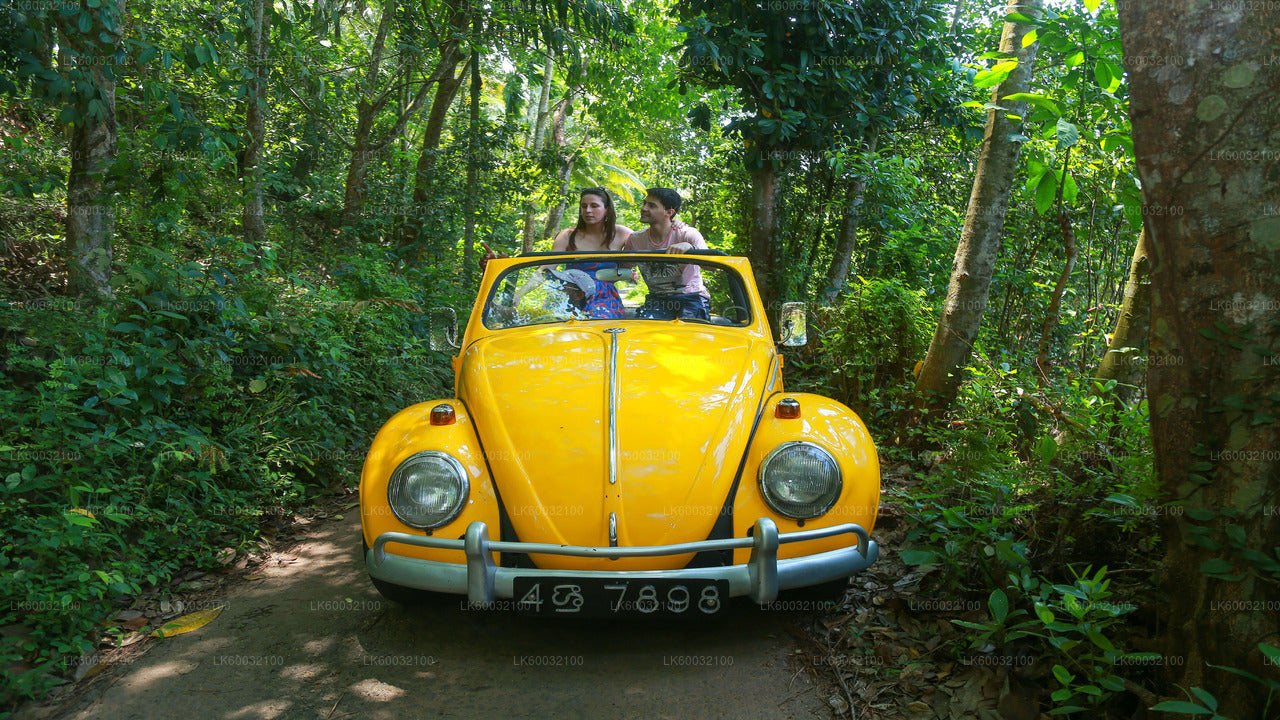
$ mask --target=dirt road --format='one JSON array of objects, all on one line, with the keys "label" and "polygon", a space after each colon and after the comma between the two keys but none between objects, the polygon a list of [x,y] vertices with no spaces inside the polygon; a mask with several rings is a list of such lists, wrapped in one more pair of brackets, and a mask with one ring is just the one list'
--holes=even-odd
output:
[{"label": "dirt road", "polygon": [[382,600],[368,583],[359,554],[359,524],[354,512],[344,519],[322,523],[258,574],[261,579],[242,581],[208,604],[226,606],[219,617],[199,630],[151,643],[153,647],[93,680],[65,706],[38,715],[68,720],[203,719],[478,718],[831,718],[822,696],[790,657],[796,650],[789,629],[795,618],[743,604],[714,625],[603,621],[558,622],[464,609],[456,599],[446,599],[409,610]]}]

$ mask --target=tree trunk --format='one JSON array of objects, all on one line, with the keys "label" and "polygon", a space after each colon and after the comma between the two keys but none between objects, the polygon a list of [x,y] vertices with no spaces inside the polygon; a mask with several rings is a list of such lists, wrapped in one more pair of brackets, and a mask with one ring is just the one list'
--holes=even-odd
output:
[{"label": "tree trunk", "polygon": [[1051,300],[1042,323],[1041,333],[1037,349],[1037,381],[1039,386],[1043,386],[1049,379],[1049,353],[1053,330],[1059,323],[1062,298],[1069,283],[1078,255],[1075,232],[1064,203],[1063,193],[1069,171],[1070,146],[1064,152],[1062,181],[1059,185],[1057,203],[1059,227],[1062,237],[1065,259],[1063,269],[1055,285]]},{"label": "tree trunk", "polygon": [[269,43],[269,25],[270,17],[265,11],[266,0],[256,0],[253,4],[249,40],[249,55],[253,75],[247,83],[245,119],[246,131],[246,142],[243,154],[243,194],[242,223],[245,241],[255,246],[261,245],[265,240],[262,157],[265,140],[265,115],[267,111],[267,83]]},{"label": "tree trunk", "polygon": [[[469,65],[462,65],[463,54],[460,50],[455,54],[447,55],[441,61],[447,68],[437,86],[436,92],[429,111],[415,171],[415,179],[413,199],[416,206],[428,201],[433,174],[437,151],[449,111],[458,92],[469,72]],[[461,64],[462,72],[456,72]]]},{"label": "tree trunk", "polygon": [[[847,203],[841,225],[841,233],[830,264],[827,271],[823,290],[818,298],[822,304],[832,304],[841,293],[845,285],[851,265],[853,253],[856,247],[857,233],[860,225],[861,211],[865,201],[866,181],[865,176],[859,176],[850,187]],[[878,143],[878,136],[873,130],[867,137],[868,153],[874,153]]]},{"label": "tree trunk", "polygon": [[566,208],[570,181],[576,160],[587,140],[587,134],[584,135],[577,149],[571,154],[566,154],[567,143],[565,129],[568,108],[575,93],[575,88],[571,88],[557,104],[552,123],[552,141],[561,159],[561,167],[558,176],[560,181],[557,204],[549,211],[543,230],[542,237],[553,237],[561,222]]},{"label": "tree trunk", "polygon": [[865,176],[858,176],[849,187],[847,200],[840,228],[840,235],[827,271],[823,289],[819,295],[818,301],[825,305],[833,304],[845,286],[851,266],[853,253],[856,248],[857,232],[860,225],[862,207],[865,201],[866,181]]},{"label": "tree trunk", "polygon": [[[987,301],[1010,195],[1018,168],[1019,141],[1010,139],[1019,126],[1007,117],[1006,110],[988,111],[986,128],[965,221],[958,246],[943,312],[915,385],[917,409],[944,410],[954,398],[961,380],[961,370],[970,355]],[[1009,108],[1008,113],[1020,116],[1025,113],[1025,103],[1001,101],[1008,94],[1028,91],[1038,43],[1022,48],[1022,38],[1033,26],[1006,22],[1000,48],[1002,53],[1017,53],[1019,64],[993,91],[992,102]],[[1007,10],[1038,17],[1045,0],[1010,0]]]},{"label": "tree trunk", "polygon": [[358,218],[364,199],[364,180],[371,155],[370,140],[374,123],[381,108],[371,97],[376,88],[383,52],[393,13],[385,9],[382,13],[371,50],[368,68],[361,93],[357,101],[357,123],[354,136],[352,154],[344,188],[343,227],[351,227]]},{"label": "tree trunk", "polygon": [[[431,85],[440,79],[440,67],[422,82],[409,105],[399,116],[385,136],[375,141],[372,133],[377,117],[396,91],[394,85],[376,94],[381,64],[393,13],[390,8],[384,8],[373,44],[360,98],[357,102],[357,125],[352,146],[352,155],[346,179],[342,220],[343,227],[352,227],[358,219],[365,199],[364,182],[370,162],[403,133],[410,118],[416,114],[424,101]],[[412,74],[412,68],[406,67],[403,72],[406,83]]]},{"label": "tree trunk", "polygon": [[478,50],[473,50],[471,57],[470,106],[468,149],[468,155],[466,171],[466,192],[464,202],[465,227],[463,249],[463,273],[466,283],[466,287],[470,288],[475,269],[474,254],[474,247],[476,220],[476,204],[478,188],[479,158],[480,145],[479,136],[481,131],[480,112],[482,81],[480,70],[480,56]]},{"label": "tree trunk", "polygon": [[[105,299],[113,294],[110,285],[114,223],[113,191],[105,175],[115,159],[117,132],[114,74],[107,73],[105,63],[96,62],[85,68],[76,60],[77,68],[89,76],[91,90],[79,98],[76,107],[79,113],[73,129],[70,143],[71,167],[67,183],[67,210],[65,230],[72,257],[69,273],[70,286],[77,293]],[[60,27],[61,35],[75,47],[79,58],[99,58],[114,57],[123,32],[125,0],[117,0],[115,6],[104,4],[99,8],[90,31],[84,34],[68,21]],[[111,23],[103,22],[107,15],[113,15]]]},{"label": "tree trunk", "polygon": [[[428,200],[437,151],[449,111],[458,92],[468,73],[469,64],[462,64],[466,56],[458,37],[467,30],[470,5],[463,1],[451,12],[449,20],[452,36],[441,44],[440,59],[433,74],[439,80],[428,116],[422,141],[420,154],[416,165],[413,198],[415,209],[420,208]],[[408,240],[418,240],[420,228]],[[461,64],[462,69],[460,73],[456,71]]]},{"label": "tree trunk", "polygon": [[1263,685],[1211,666],[1234,668],[1272,679],[1277,669],[1257,650],[1260,642],[1280,646],[1280,587],[1274,549],[1280,545],[1280,523],[1276,522],[1280,467],[1280,199],[1275,138],[1280,136],[1280,64],[1274,62],[1280,3],[1220,4],[1186,0],[1123,0],[1118,9],[1125,58],[1162,58],[1163,64],[1130,64],[1130,114],[1152,256],[1152,298],[1148,386],[1155,467],[1162,500],[1177,503],[1176,512],[1160,514],[1160,533],[1167,543],[1163,572],[1164,649],[1179,662],[1165,662],[1168,695],[1184,696],[1173,685],[1205,688],[1217,697],[1221,716],[1259,718],[1269,693]]},{"label": "tree trunk", "polygon": [[1099,365],[1094,378],[1095,382],[1104,383],[1111,379],[1118,383],[1113,393],[1122,401],[1127,401],[1132,395],[1142,377],[1143,367],[1142,362],[1146,359],[1150,321],[1151,291],[1150,268],[1150,246],[1145,228],[1140,233],[1133,256],[1128,280],[1125,287],[1123,300],[1107,350]]},{"label": "tree trunk", "polygon": [[353,141],[353,149],[344,186],[344,201],[342,219],[342,227],[352,227],[358,218],[363,207],[365,197],[364,182],[371,157],[369,142],[376,114],[370,103],[362,99],[357,104],[357,124]]},{"label": "tree trunk", "polygon": [[[440,141],[449,111],[460,87],[469,73],[470,64],[462,64],[464,56],[459,46],[455,43],[452,50],[445,49],[435,74],[440,77],[428,116],[415,169],[412,202],[407,221],[399,234],[399,244],[401,248],[423,241],[424,231],[422,215],[430,197],[434,179],[434,170]],[[429,249],[419,248],[419,255],[430,254]],[[456,72],[459,65],[463,66],[461,72]]]},{"label": "tree trunk", "polygon": [[[545,133],[548,114],[554,67],[554,53],[548,48],[544,66],[543,77],[539,100],[537,119],[530,138],[530,145],[531,155],[535,158],[539,157],[544,146]],[[526,207],[522,237],[522,251],[527,252],[532,250],[535,239],[536,226],[535,209],[531,202]]]},{"label": "tree trunk", "polygon": [[962,17],[964,5],[964,0],[956,0],[954,11],[949,30],[950,34],[955,35],[958,29],[960,21]]},{"label": "tree trunk", "polygon": [[535,154],[541,151],[544,141],[547,120],[549,113],[550,96],[553,83],[554,59],[554,52],[549,49],[544,62],[543,74],[535,122],[531,130],[528,146],[532,148]]},{"label": "tree trunk", "polygon": [[767,157],[763,167],[755,169],[751,172],[752,191],[751,260],[755,277],[771,326],[776,332],[780,309],[774,291],[776,286],[774,271],[775,189],[776,171]]}]

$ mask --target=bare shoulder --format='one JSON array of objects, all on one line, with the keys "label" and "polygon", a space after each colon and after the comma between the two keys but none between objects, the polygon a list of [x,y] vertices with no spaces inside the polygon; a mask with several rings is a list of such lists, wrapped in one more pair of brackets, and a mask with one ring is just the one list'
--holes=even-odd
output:
[{"label": "bare shoulder", "polygon": [[630,244],[631,238],[635,231],[625,226],[619,224],[614,226],[613,241],[610,248],[612,250],[624,249]]},{"label": "bare shoulder", "polygon": [[563,251],[567,249],[569,237],[572,229],[571,228],[567,228],[560,231],[553,240],[552,251]]}]

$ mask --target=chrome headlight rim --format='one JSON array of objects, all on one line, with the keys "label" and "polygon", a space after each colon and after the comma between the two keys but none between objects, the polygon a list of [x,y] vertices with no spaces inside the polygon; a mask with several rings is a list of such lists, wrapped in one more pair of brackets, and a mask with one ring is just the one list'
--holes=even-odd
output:
[{"label": "chrome headlight rim", "polygon": [[[388,505],[395,517],[404,525],[417,529],[435,529],[454,521],[466,505],[469,498],[470,487],[469,476],[461,462],[455,457],[444,451],[428,450],[414,453],[400,462],[392,473],[387,485],[387,497]],[[442,461],[454,474],[459,487],[458,498],[437,521],[429,523],[413,521],[403,515],[394,498],[406,480],[407,470],[413,465],[428,459],[437,459]]]},{"label": "chrome headlight rim", "polygon": [[[757,478],[762,496],[767,506],[779,515],[796,520],[807,520],[819,517],[831,511],[843,494],[843,473],[839,463],[831,452],[822,446],[812,441],[802,440],[781,443],[770,451],[760,465]],[[798,446],[812,448],[827,458],[835,472],[835,478],[832,484],[834,492],[829,491],[823,497],[822,504],[814,504],[811,509],[820,509],[820,511],[809,513],[799,512],[783,503],[776,497],[766,477],[770,464],[782,453]]]}]

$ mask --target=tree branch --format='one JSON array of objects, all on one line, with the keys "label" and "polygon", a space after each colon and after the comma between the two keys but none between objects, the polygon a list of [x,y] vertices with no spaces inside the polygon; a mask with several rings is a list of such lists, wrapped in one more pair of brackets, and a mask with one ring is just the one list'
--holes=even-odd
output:
[{"label": "tree branch", "polygon": [[345,141],[343,133],[334,128],[328,119],[318,113],[299,95],[294,87],[288,83],[284,83],[285,86],[298,102],[301,104],[311,117],[321,122],[342,144],[348,152],[353,150],[354,146]]}]

